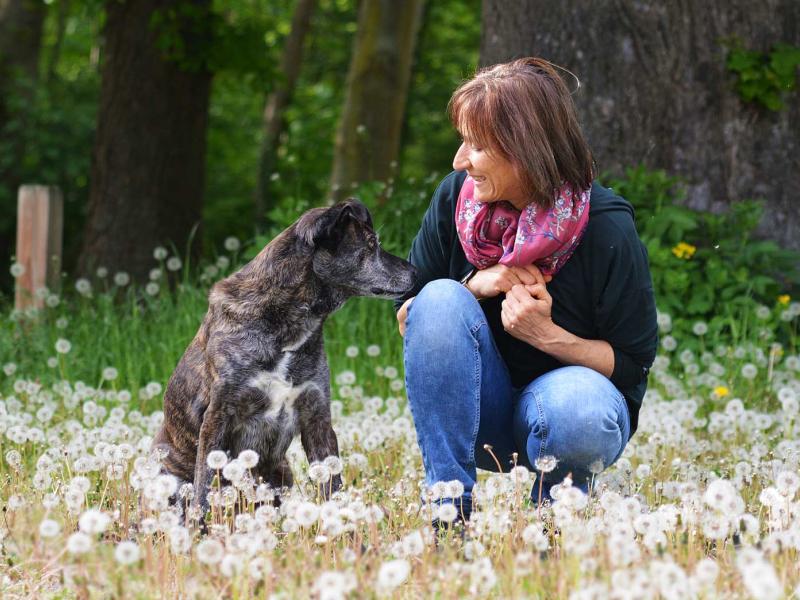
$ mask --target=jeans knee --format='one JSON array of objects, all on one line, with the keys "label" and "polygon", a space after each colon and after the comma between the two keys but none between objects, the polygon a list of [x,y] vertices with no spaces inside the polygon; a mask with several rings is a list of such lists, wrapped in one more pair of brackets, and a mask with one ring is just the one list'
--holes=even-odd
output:
[{"label": "jeans knee", "polygon": [[578,467],[598,466],[600,471],[614,462],[627,441],[614,412],[604,406],[578,406],[571,412],[568,419],[553,419],[550,423],[550,436],[553,452],[560,461]]},{"label": "jeans knee", "polygon": [[439,279],[428,282],[422,289],[415,298],[412,304],[417,307],[422,306],[429,310],[436,310],[440,311],[445,307],[450,307],[455,304],[463,303],[465,299],[472,297],[469,291],[457,281],[449,279]]},{"label": "jeans knee", "polygon": [[541,407],[548,431],[548,445],[554,455],[566,464],[578,467],[602,464],[604,469],[616,460],[627,442],[629,425],[625,399],[607,378],[596,371],[584,367],[572,366],[556,370],[542,377],[538,384],[537,392],[541,400]]},{"label": "jeans knee", "polygon": [[477,310],[482,315],[480,307],[470,292],[458,282],[448,279],[437,279],[426,284],[412,302],[408,310],[407,327],[412,335],[421,333],[431,336],[438,336],[440,331],[452,332],[456,324],[470,321],[469,317]]}]

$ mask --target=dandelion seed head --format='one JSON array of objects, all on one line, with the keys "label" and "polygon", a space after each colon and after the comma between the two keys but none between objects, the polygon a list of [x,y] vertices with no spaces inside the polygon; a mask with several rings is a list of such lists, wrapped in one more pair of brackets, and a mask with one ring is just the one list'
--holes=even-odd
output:
[{"label": "dandelion seed head", "polygon": [[89,551],[92,547],[92,539],[86,533],[80,532],[73,533],[67,540],[67,550],[70,554],[77,555],[83,554]]},{"label": "dandelion seed head", "polygon": [[228,236],[224,241],[224,247],[227,251],[231,252],[235,252],[239,250],[241,246],[239,239],[233,236]]},{"label": "dandelion seed head", "polygon": [[404,559],[396,559],[385,562],[380,566],[377,579],[377,588],[386,592],[392,591],[406,581],[410,573],[411,567],[409,562]]},{"label": "dandelion seed head", "polygon": [[543,473],[547,473],[551,472],[556,468],[558,460],[554,456],[548,455],[537,458],[534,463],[535,468],[539,471]]},{"label": "dandelion seed head", "polygon": [[72,345],[69,341],[63,338],[59,338],[55,344],[55,350],[60,354],[66,354],[70,352]]},{"label": "dandelion seed head", "polygon": [[131,565],[139,561],[140,557],[140,548],[135,542],[126,540],[119,543],[116,547],[114,553],[115,560],[120,564],[126,566]]},{"label": "dandelion seed head", "polygon": [[258,463],[259,457],[258,453],[253,450],[247,449],[240,452],[237,458],[242,465],[245,469],[251,469],[255,467]]},{"label": "dandelion seed head", "polygon": [[195,549],[197,559],[201,562],[208,565],[214,565],[218,563],[222,560],[224,553],[224,549],[221,543],[215,539],[207,538],[198,543]]},{"label": "dandelion seed head", "polygon": [[59,534],[61,530],[61,526],[57,521],[50,519],[44,519],[39,526],[39,533],[41,537],[49,539],[54,537]]},{"label": "dandelion seed head", "polygon": [[309,466],[308,473],[309,479],[315,483],[319,484],[328,482],[331,477],[331,472],[328,466],[323,462],[314,462]]}]

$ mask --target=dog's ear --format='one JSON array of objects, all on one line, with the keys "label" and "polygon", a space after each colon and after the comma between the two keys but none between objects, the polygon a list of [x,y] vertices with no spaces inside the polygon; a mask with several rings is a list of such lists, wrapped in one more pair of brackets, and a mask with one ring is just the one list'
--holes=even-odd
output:
[{"label": "dog's ear", "polygon": [[355,198],[349,198],[344,202],[343,202],[345,214],[351,217],[355,220],[366,225],[372,230],[373,226],[371,216],[365,205]]},{"label": "dog's ear", "polygon": [[306,244],[313,247],[318,245],[332,251],[340,242],[347,226],[347,221],[351,219],[365,224],[371,228],[372,224],[369,212],[362,203],[354,199],[348,199],[329,208],[311,209],[297,223],[297,233]]}]

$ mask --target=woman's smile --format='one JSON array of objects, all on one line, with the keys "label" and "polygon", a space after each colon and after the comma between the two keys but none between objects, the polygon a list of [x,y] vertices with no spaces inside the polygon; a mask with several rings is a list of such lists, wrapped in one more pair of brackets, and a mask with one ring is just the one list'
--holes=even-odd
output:
[{"label": "woman's smile", "polygon": [[465,170],[475,183],[474,199],[480,202],[493,202],[503,200],[509,201],[518,209],[524,208],[530,201],[527,195],[523,192],[521,180],[516,170],[511,162],[495,152],[490,153],[469,143],[465,140],[457,151],[453,161],[454,170]]}]

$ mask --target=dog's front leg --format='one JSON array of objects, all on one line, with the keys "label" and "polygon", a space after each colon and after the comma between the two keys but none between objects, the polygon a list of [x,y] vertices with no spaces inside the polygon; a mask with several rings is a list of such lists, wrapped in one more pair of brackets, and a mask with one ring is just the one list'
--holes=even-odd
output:
[{"label": "dog's front leg", "polygon": [[221,410],[220,401],[221,394],[214,394],[205,415],[200,429],[195,467],[194,482],[194,496],[193,509],[199,512],[200,519],[202,520],[209,508],[208,497],[208,488],[213,471],[207,466],[207,456],[213,450],[224,450],[224,442],[227,436],[227,423]]},{"label": "dog's front leg", "polygon": [[[336,435],[332,427],[329,402],[322,394],[316,392],[308,395],[300,417],[301,441],[309,463],[317,461],[322,461],[329,456],[339,456],[338,443]],[[331,493],[341,488],[342,482],[340,474],[334,474],[330,481],[319,485],[319,490],[326,499],[330,497]]]}]

